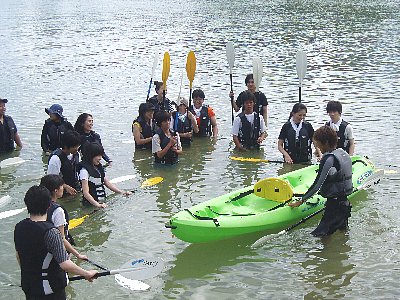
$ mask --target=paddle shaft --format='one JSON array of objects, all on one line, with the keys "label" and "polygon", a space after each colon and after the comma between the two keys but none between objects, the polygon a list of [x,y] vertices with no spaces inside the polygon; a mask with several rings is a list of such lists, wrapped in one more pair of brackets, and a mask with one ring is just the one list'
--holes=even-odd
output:
[{"label": "paddle shaft", "polygon": [[[110,270],[102,272],[97,273],[94,277],[96,278],[105,276],[118,274],[122,273],[139,271],[149,269],[152,267],[139,267],[137,268],[130,268],[122,269]],[[69,281],[75,281],[85,279],[85,277],[81,275],[79,276],[69,277]]]},{"label": "paddle shaft", "polygon": [[146,102],[148,102],[151,88],[152,84],[153,78],[151,78],[148,89],[146,100]]},{"label": "paddle shaft", "polygon": [[[234,117],[234,109],[233,105],[234,97],[232,94],[231,99],[231,113],[232,123],[233,125]],[[231,93],[233,93],[233,75],[231,71],[230,76],[230,81],[231,89]]]}]

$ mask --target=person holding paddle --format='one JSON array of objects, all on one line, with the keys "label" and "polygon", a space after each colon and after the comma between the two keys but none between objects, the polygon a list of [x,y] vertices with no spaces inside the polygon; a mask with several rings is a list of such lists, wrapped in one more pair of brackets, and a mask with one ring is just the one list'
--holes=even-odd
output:
[{"label": "person holding paddle", "polygon": [[26,193],[24,199],[30,217],[21,221],[15,226],[14,235],[14,240],[17,260],[21,269],[21,286],[27,299],[66,299],[65,288],[68,284],[66,272],[70,272],[82,276],[87,280],[91,282],[96,278],[97,271],[93,270],[88,271],[83,269],[70,260],[64,246],[62,237],[59,230],[52,224],[46,221],[47,217],[47,210],[51,203],[51,196],[49,190],[43,186],[32,186]]},{"label": "person holding paddle", "polygon": [[192,141],[192,137],[193,133],[198,133],[199,129],[196,120],[194,116],[188,109],[188,102],[185,98],[181,97],[179,100],[179,104],[177,110],[171,114],[171,119],[170,128],[174,130],[175,132],[179,134],[182,145],[190,145]]},{"label": "person holding paddle", "polygon": [[[290,164],[307,162],[311,161],[312,155],[312,151],[311,147],[314,130],[311,124],[305,121],[307,111],[307,107],[302,103],[296,103],[293,107],[288,120],[282,127],[278,139],[278,150],[283,154],[285,162]],[[318,158],[322,156],[318,148],[316,146],[316,154]]]},{"label": "person holding paddle", "polygon": [[193,104],[189,109],[192,114],[196,116],[197,124],[199,128],[199,132],[194,134],[194,136],[204,137],[208,137],[213,136],[214,139],[216,139],[218,134],[218,129],[215,114],[212,108],[207,105],[204,105],[205,95],[201,89],[197,89],[192,92]]},{"label": "person holding paddle", "polygon": [[[164,87],[163,82],[158,81],[154,81],[155,88],[156,94],[147,101],[154,105],[155,116],[159,111],[165,111],[170,113],[170,112],[174,111],[174,107],[172,101],[170,101],[166,96],[164,100],[163,97],[164,99],[163,91],[164,93]],[[165,95],[167,92],[167,90],[165,90]]]},{"label": "person holding paddle", "polygon": [[5,115],[6,109],[6,103],[8,103],[7,99],[0,98],[0,154],[9,152],[13,151],[15,147],[13,142],[20,148],[22,148],[22,142],[18,133],[17,128],[11,116]]},{"label": "person holding paddle", "polygon": [[340,148],[336,149],[338,138],[335,130],[327,126],[323,126],[315,131],[313,138],[315,146],[320,149],[323,154],[319,167],[317,176],[314,182],[308,190],[302,197],[300,201],[287,204],[292,207],[297,207],[313,196],[317,191],[323,197],[327,198],[324,214],[317,228],[311,234],[317,237],[329,235],[339,229],[344,230],[348,228],[348,218],[350,217],[351,205],[347,198],[353,191],[352,176],[352,162],[349,154]]},{"label": "person holding paddle", "polygon": [[268,112],[268,102],[265,94],[259,91],[256,91],[256,85],[254,79],[253,74],[248,74],[245,79],[245,85],[247,86],[247,90],[240,93],[235,102],[234,99],[234,94],[232,90],[229,95],[235,112],[238,112],[242,107],[242,112],[244,109],[244,100],[246,99],[245,92],[249,92],[255,95],[255,100],[254,111],[259,114],[263,116],[265,126],[267,126]]},{"label": "person holding paddle", "polygon": [[255,97],[253,93],[246,91],[242,96],[244,111],[235,117],[232,129],[233,140],[238,150],[245,151],[251,149],[259,149],[260,145],[266,137],[266,129],[264,121],[263,116],[258,114],[253,111],[255,101]]},{"label": "person holding paddle", "polygon": [[82,161],[78,166],[79,172],[79,177],[81,182],[83,195],[82,202],[85,205],[92,205],[98,208],[103,208],[107,207],[107,203],[103,203],[106,197],[105,187],[116,193],[122,194],[126,196],[130,195],[131,191],[123,191],[118,188],[106,177],[104,169],[101,163],[102,156],[104,155],[104,149],[99,143],[94,142],[92,143],[87,143],[84,147]]},{"label": "person holding paddle", "polygon": [[153,104],[147,102],[139,104],[139,116],[133,121],[132,126],[132,132],[134,137],[135,145],[135,149],[151,149],[152,141],[152,137],[155,131],[154,112],[155,108]]}]

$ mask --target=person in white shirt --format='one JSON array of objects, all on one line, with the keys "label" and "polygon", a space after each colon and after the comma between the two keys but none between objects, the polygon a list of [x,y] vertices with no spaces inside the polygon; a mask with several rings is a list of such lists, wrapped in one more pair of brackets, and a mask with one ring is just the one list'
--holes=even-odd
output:
[{"label": "person in white shirt", "polygon": [[251,92],[247,91],[242,96],[244,108],[244,111],[239,114],[235,117],[232,129],[233,140],[237,149],[241,151],[245,151],[251,149],[258,149],[261,143],[263,142],[267,135],[264,120],[262,115],[254,112],[255,96]]}]

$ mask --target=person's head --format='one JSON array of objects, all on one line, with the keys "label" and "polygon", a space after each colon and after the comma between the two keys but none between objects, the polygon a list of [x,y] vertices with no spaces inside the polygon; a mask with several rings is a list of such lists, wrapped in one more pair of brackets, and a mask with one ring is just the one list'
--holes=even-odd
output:
[{"label": "person's head", "polygon": [[336,123],[337,122],[338,122],[341,116],[342,112],[342,104],[338,101],[330,101],[327,103],[326,110],[327,112],[332,121]]},{"label": "person's head", "polygon": [[204,92],[201,89],[197,89],[192,92],[192,97],[194,106],[198,109],[199,108],[203,105],[205,97],[205,96]]},{"label": "person's head", "polygon": [[71,130],[67,130],[62,137],[61,141],[62,147],[62,149],[68,153],[72,153],[73,154],[77,153],[79,146],[80,148],[81,142],[81,135],[76,131]]},{"label": "person's head", "polygon": [[0,98],[0,116],[4,115],[6,111],[6,106],[5,104],[9,101],[6,99]]},{"label": "person's head", "polygon": [[144,103],[141,103],[139,106],[139,111],[138,109],[139,115],[140,117],[146,120],[150,120],[153,119],[154,112],[155,108],[154,105],[148,102]]},{"label": "person's head", "polygon": [[74,126],[74,128],[77,132],[81,134],[88,133],[92,130],[93,124],[93,117],[91,114],[85,113],[83,113],[79,115],[76,122]]},{"label": "person's head", "polygon": [[248,74],[245,79],[245,84],[247,87],[249,91],[254,92],[256,88],[254,80],[253,74]]},{"label": "person's head", "polygon": [[[163,82],[161,81],[154,81],[155,89],[156,93],[160,96],[164,95],[163,94]],[[167,93],[167,90],[164,92]]]},{"label": "person's head", "polygon": [[61,105],[57,104],[53,104],[50,108],[45,108],[45,112],[49,115],[50,119],[57,122],[58,121],[60,121],[64,119],[63,112],[63,108]]},{"label": "person's head", "polygon": [[169,129],[170,125],[171,118],[171,114],[165,111],[161,111],[157,114],[156,118],[156,122],[157,126],[163,129]]},{"label": "person's head", "polygon": [[92,142],[90,143],[85,143],[81,153],[83,153],[82,160],[87,163],[91,164],[95,166],[99,165],[103,155],[104,155],[104,150],[102,146],[102,145],[97,142]]},{"label": "person's head", "polygon": [[42,216],[46,214],[51,202],[51,196],[50,191],[46,188],[47,187],[35,185],[28,189],[28,190],[25,195],[24,200],[26,206],[29,214],[34,215]]},{"label": "person's head", "polygon": [[42,177],[40,182],[40,186],[44,186],[45,187],[50,191],[52,198],[53,198],[57,199],[62,197],[63,195],[64,188],[63,187],[64,181],[60,175],[53,174],[49,174]]},{"label": "person's head", "polygon": [[241,95],[243,95],[242,98],[243,102],[244,112],[247,114],[249,114],[253,112],[255,102],[255,98],[254,93],[253,95],[250,91],[246,91]]},{"label": "person's head", "polygon": [[315,131],[313,136],[313,140],[315,147],[319,148],[323,154],[324,153],[327,152],[332,151],[336,148],[338,139],[337,134],[335,130],[328,126],[322,126]]},{"label": "person's head", "polygon": [[293,117],[293,121],[297,124],[298,124],[303,120],[305,119],[307,112],[307,107],[302,103],[296,103],[293,107],[291,112],[290,115],[289,119]]},{"label": "person's head", "polygon": [[186,111],[188,107],[188,100],[186,98],[182,97],[180,97],[178,102],[178,106],[177,108],[178,112],[182,114],[186,113]]}]

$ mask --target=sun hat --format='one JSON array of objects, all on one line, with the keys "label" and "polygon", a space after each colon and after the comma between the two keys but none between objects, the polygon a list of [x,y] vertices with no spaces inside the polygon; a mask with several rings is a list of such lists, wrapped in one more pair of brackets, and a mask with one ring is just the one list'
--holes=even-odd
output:
[{"label": "sun hat", "polygon": [[46,107],[45,112],[50,115],[51,114],[55,114],[59,115],[60,118],[64,119],[64,117],[62,113],[63,113],[63,109],[61,105],[57,104],[53,104],[52,106],[51,104],[51,107],[47,109]]}]

